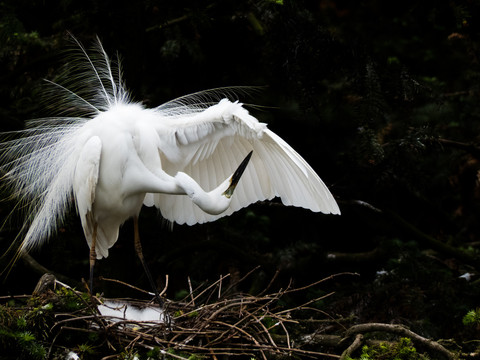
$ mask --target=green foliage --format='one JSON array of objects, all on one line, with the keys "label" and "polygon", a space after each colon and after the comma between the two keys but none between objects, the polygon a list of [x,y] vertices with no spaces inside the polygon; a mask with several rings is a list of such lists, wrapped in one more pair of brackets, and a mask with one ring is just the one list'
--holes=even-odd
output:
[{"label": "green foliage", "polygon": [[[180,357],[184,359],[193,360],[200,360],[205,359],[205,357],[200,355],[187,353],[188,352],[183,352],[175,350],[170,348],[166,351],[165,356],[168,359],[178,359],[178,357]],[[169,356],[170,353],[173,356]]]},{"label": "green foliage", "polygon": [[158,359],[162,356],[163,356],[159,348],[157,347],[152,348],[154,349],[149,350],[146,354],[148,358],[157,359]]},{"label": "green foliage", "polygon": [[89,355],[94,355],[95,353],[95,347],[90,344],[86,343],[82,344],[79,344],[74,350],[75,352],[83,357]]},{"label": "green foliage", "polygon": [[429,358],[424,355],[419,354],[409,338],[401,338],[398,342],[394,343],[386,343],[384,342],[377,345],[363,346],[361,354],[359,360],[425,360]]},{"label": "green foliage", "polygon": [[39,335],[34,334],[35,329],[32,326],[32,322],[28,320],[33,318],[31,315],[35,310],[22,314],[7,307],[0,306],[1,319],[0,324],[0,349],[2,349],[2,359],[44,359],[48,351],[42,342],[43,334],[41,331]]},{"label": "green foliage", "polygon": [[118,359],[125,360],[135,360],[139,359],[139,355],[136,350],[132,349],[128,349],[130,350],[126,350],[119,355],[121,356],[118,356]]},{"label": "green foliage", "polygon": [[[51,330],[57,319],[54,314],[59,312],[66,313],[83,311],[87,313],[90,311],[88,294],[77,294],[71,289],[62,288],[51,294],[48,302],[43,298],[32,297],[26,302],[11,302],[5,305],[0,305],[0,345],[2,360],[19,359],[44,359],[56,333]],[[55,338],[62,341],[65,347],[72,344],[71,348],[85,359],[95,354],[97,348],[93,344],[97,344],[100,336],[96,333],[88,333],[88,335],[81,334],[72,337],[68,334]]]},{"label": "green foliage", "polygon": [[62,287],[56,291],[57,295],[59,296],[60,302],[59,306],[64,307],[68,311],[73,311],[82,309],[86,307],[90,300],[88,293],[83,293],[80,295],[72,289],[64,288],[66,287]]},{"label": "green foliage", "polygon": [[480,326],[480,308],[478,308],[474,310],[470,310],[463,318],[462,321],[464,325],[469,326]]}]

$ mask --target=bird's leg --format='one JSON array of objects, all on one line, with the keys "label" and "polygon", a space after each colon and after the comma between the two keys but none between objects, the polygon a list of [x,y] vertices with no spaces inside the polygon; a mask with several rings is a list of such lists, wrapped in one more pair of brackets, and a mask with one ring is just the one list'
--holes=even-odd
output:
[{"label": "bird's leg", "polygon": [[153,290],[155,294],[155,298],[159,305],[163,308],[164,303],[160,296],[156,285],[144,259],[142,248],[140,240],[138,222],[138,216],[134,216],[133,220],[134,222],[134,242],[135,248],[137,255],[141,262],[148,279]]},{"label": "bird's leg", "polygon": [[89,281],[90,289],[89,289],[91,294],[93,294],[93,279],[94,267],[96,259],[96,247],[97,227],[97,223],[94,223],[94,226],[92,236],[92,240],[90,250],[90,277]]}]

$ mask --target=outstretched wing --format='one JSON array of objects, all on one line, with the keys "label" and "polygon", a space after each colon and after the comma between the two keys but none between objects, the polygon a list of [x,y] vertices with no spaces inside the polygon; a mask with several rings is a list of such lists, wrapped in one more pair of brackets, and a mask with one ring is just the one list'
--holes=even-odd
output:
[{"label": "outstretched wing", "polygon": [[144,204],[157,206],[165,218],[180,224],[186,223],[190,225],[212,221],[232,213],[255,202],[279,196],[283,204],[301,207],[317,212],[339,214],[340,210],[332,195],[320,178],[301,156],[283,140],[252,116],[238,103],[223,99],[217,104],[202,111],[198,110],[192,114],[179,114],[162,118],[156,127],[160,139],[159,150],[161,157],[163,170],[173,176],[180,170],[194,178],[204,190],[210,191],[231,175],[247,154],[253,149],[253,155],[234,193],[229,210],[219,215],[211,215],[204,212],[199,208],[185,195],[148,194]]}]

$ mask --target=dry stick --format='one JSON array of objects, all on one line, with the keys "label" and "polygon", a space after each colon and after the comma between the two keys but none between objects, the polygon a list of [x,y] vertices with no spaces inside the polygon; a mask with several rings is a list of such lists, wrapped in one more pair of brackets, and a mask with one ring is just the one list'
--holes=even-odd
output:
[{"label": "dry stick", "polygon": [[102,358],[101,359],[101,360],[105,360],[114,359],[119,357],[119,354],[112,354],[114,355],[109,355]]},{"label": "dry stick", "polygon": [[64,275],[50,270],[45,267],[36,261],[29,253],[25,252],[21,252],[20,255],[21,260],[28,266],[34,270],[37,274],[43,274],[41,275],[48,273],[52,274],[63,282],[66,283],[71,283],[78,284],[79,286],[79,282],[72,279]]},{"label": "dry stick", "polygon": [[[314,356],[316,357],[321,356],[329,357],[338,359],[341,357],[338,355],[319,352],[306,350],[294,348],[290,349],[278,346],[276,350],[280,351],[284,351],[286,353],[293,353],[293,352],[301,355]],[[269,347],[265,345],[262,346],[268,349]]]},{"label": "dry stick", "polygon": [[[216,311],[211,314],[211,316],[204,321],[203,322],[197,330],[197,333],[201,331],[210,324],[209,323],[209,322],[213,316],[215,316],[223,310],[229,306],[223,306],[225,307],[223,307]],[[213,304],[205,306],[200,309],[204,312],[207,312],[208,308],[212,308],[219,304],[217,303],[218,304]],[[196,334],[195,333],[191,335],[185,340],[185,342],[189,342],[194,338]],[[236,305],[235,303],[234,303],[229,305],[231,306]],[[187,316],[187,314],[183,314],[182,317]],[[193,313],[193,310],[192,312],[189,313]]]},{"label": "dry stick", "polygon": [[[242,355],[237,352],[235,354],[235,349],[229,348],[211,348],[204,346],[198,346],[181,343],[163,339],[155,336],[153,338],[157,344],[162,345],[168,346],[186,351],[191,351],[208,352],[212,349],[218,355],[222,354],[231,355]],[[245,348],[251,345],[249,344],[240,344]],[[151,336],[144,338],[148,340]]]},{"label": "dry stick", "polygon": [[354,341],[353,342],[342,354],[340,358],[340,360],[344,360],[349,359],[353,352],[354,352],[361,346],[363,339],[363,335],[361,334],[357,334]]},{"label": "dry stick", "polygon": [[480,159],[480,147],[477,146],[471,143],[464,143],[450,140],[446,139],[437,139],[440,144],[463,150],[469,153],[475,157],[475,158]]},{"label": "dry stick", "polygon": [[192,305],[195,306],[195,299],[194,299],[192,287],[190,278],[191,277],[187,276],[187,279],[189,287],[190,294]]},{"label": "dry stick", "polygon": [[[204,320],[200,326],[199,331],[202,330],[209,325],[212,320],[213,319],[223,312],[226,312],[226,309],[237,306],[243,306],[244,302],[244,298],[241,298],[239,303],[237,299],[222,302],[227,305],[225,305],[214,311]],[[215,338],[214,342],[215,342],[224,336],[229,330],[229,329],[226,330],[221,332],[220,335]],[[203,312],[207,312],[207,307],[202,307]],[[208,306],[208,307],[213,308],[219,303]],[[213,343],[212,342],[211,340],[207,339],[209,344]]]},{"label": "dry stick", "polygon": [[280,322],[284,323],[283,322],[295,324],[299,324],[300,322],[296,320],[285,318],[287,317],[279,316],[275,313],[270,313],[269,316],[270,317],[277,320],[277,323],[276,323],[268,328],[268,330],[270,330],[277,326]]},{"label": "dry stick", "polygon": [[240,303],[238,317],[241,318],[243,314],[244,303],[242,298]]},{"label": "dry stick", "polygon": [[31,295],[9,295],[5,296],[0,296],[0,301],[7,300],[24,299],[29,299],[33,296]]},{"label": "dry stick", "polygon": [[[94,320],[98,319],[97,315],[86,315],[88,316],[83,316],[65,319],[58,321],[56,321],[54,325],[51,327],[50,332],[58,325],[65,323],[82,320]],[[63,315],[67,315],[72,316],[72,314],[56,314],[55,317]],[[73,328],[62,326],[61,329],[77,329]],[[100,322],[102,326],[104,331],[106,330],[105,324],[104,324]],[[99,330],[91,330],[93,331],[88,331],[91,332],[96,332]],[[85,330],[79,328],[78,327],[79,331]]]},{"label": "dry stick", "polygon": [[256,316],[252,314],[252,316],[257,323],[261,326],[264,332],[267,336],[269,340],[272,345],[272,346],[277,347],[276,343],[275,343],[270,334],[265,326],[261,321],[262,320],[256,317]]},{"label": "dry stick", "polygon": [[261,296],[266,293],[278,276],[280,272],[281,271],[277,269],[274,275],[265,289],[260,292],[257,296]]},{"label": "dry stick", "polygon": [[393,333],[410,338],[411,340],[415,341],[431,350],[441,354],[449,359],[455,359],[455,355],[437,342],[423,337],[417,334],[401,325],[397,325],[378,323],[369,323],[365,324],[355,325],[349,328],[346,333],[346,338],[355,334],[368,332],[381,331],[386,332]]},{"label": "dry stick", "polygon": [[[238,327],[240,323],[245,322],[251,317],[253,317],[254,312],[256,312],[260,311],[279,298],[279,296],[277,296],[277,297],[269,299],[269,301],[258,308],[252,313],[249,312],[248,314],[238,321],[232,326],[237,327]],[[234,305],[238,304],[235,303],[227,305],[213,313],[207,320],[208,322],[212,319],[217,315],[223,310]],[[206,344],[208,345],[214,343],[220,340],[224,335],[224,334],[228,332],[228,329],[225,331],[212,341]]]},{"label": "dry stick", "polygon": [[61,331],[61,329],[54,337],[49,347],[48,353],[47,354],[46,359],[49,359],[50,357],[51,352],[58,336],[60,335]]},{"label": "dry stick", "polygon": [[97,333],[98,331],[94,329],[89,329],[79,328],[67,326],[62,326],[61,330],[69,330],[81,332],[90,333]]},{"label": "dry stick", "polygon": [[195,301],[197,299],[206,292],[210,289],[216,286],[218,282],[219,281],[222,279],[226,279],[225,278],[230,276],[230,274],[226,274],[228,275],[222,276],[224,277],[220,279],[215,282],[202,291],[197,295],[196,295],[194,299],[193,299],[188,303],[185,305],[188,306],[193,301]]},{"label": "dry stick", "polygon": [[[216,311],[215,311],[205,320],[203,322],[197,330],[197,333],[201,331],[206,327],[209,325],[209,321],[219,313],[220,313],[229,307],[236,306],[237,304],[234,299],[229,305],[227,300],[223,302],[228,304],[223,307],[222,307]],[[217,303],[213,304],[207,305],[201,308],[202,312],[207,312],[208,308],[213,308],[219,304]],[[195,338],[195,333],[191,335],[184,341],[188,342]],[[182,317],[189,315],[187,314],[183,314]],[[222,334],[219,336],[223,336],[223,332]],[[189,313],[193,313],[193,310],[192,312]]]},{"label": "dry stick", "polygon": [[334,294],[336,292],[331,292],[327,294],[317,298],[310,300],[305,303],[300,305],[293,308],[287,309],[279,312],[276,314],[281,314],[286,313],[297,310],[308,309],[312,309],[306,306],[317,301],[322,300]]},{"label": "dry stick", "polygon": [[125,348],[125,349],[129,349],[134,347],[138,342],[141,338],[140,334],[139,336],[138,334],[134,339],[130,341],[130,342]]},{"label": "dry stick", "polygon": [[346,275],[359,276],[361,275],[357,273],[347,272],[341,272],[343,273],[334,274],[320,280],[308,285],[299,288],[287,289],[283,292],[286,294],[287,293],[302,291],[310,288],[326,281],[330,280],[339,276]]},{"label": "dry stick", "polygon": [[[214,322],[211,320],[218,316],[217,315],[221,313],[228,308],[233,307],[239,305],[238,303],[233,303],[226,305],[223,307],[214,312],[206,319],[200,329],[202,329],[209,325],[210,322]],[[226,329],[226,330],[219,334],[214,340],[210,340],[207,344],[207,346],[210,345],[217,343],[218,341],[224,337],[226,333],[230,331],[232,329]],[[239,326],[237,325],[242,321],[240,321],[231,327]],[[248,316],[244,317],[247,318]]]},{"label": "dry stick", "polygon": [[125,320],[122,318],[117,317],[113,316],[105,316],[105,318],[115,319],[119,320],[111,323],[112,324],[107,325],[106,329],[110,329],[119,328],[123,325],[136,325],[139,327],[152,326],[156,326],[161,325],[154,321],[149,321],[129,320]]},{"label": "dry stick", "polygon": [[[107,281],[117,283],[125,286],[148,295],[154,295],[154,294],[150,292],[132,285],[122,281],[115,279],[106,278],[100,275],[99,280]],[[165,285],[163,289],[159,294],[161,296],[165,293],[168,287],[169,275],[167,275],[169,274],[165,275],[166,280],[165,281]]]},{"label": "dry stick", "polygon": [[[225,355],[234,356],[245,355],[253,355],[250,353],[238,352],[238,349],[230,348],[211,348],[204,346],[200,347],[181,343],[175,343],[155,337],[158,344],[163,344],[173,346],[174,348],[181,349],[185,351],[213,352],[217,355]],[[250,348],[254,351],[270,350],[274,350],[277,352],[294,353],[302,355],[311,356],[324,356],[338,359],[340,356],[334,354],[330,354],[319,352],[305,350],[293,348],[287,348],[278,346],[275,348],[273,348],[269,345],[259,345],[253,348],[251,344],[238,344],[241,349],[245,349]]]},{"label": "dry stick", "polygon": [[[282,352],[290,354],[294,353],[302,355],[313,356],[317,357],[322,356],[334,358],[338,359],[341,357],[338,355],[306,350],[293,348],[289,349],[285,347],[277,346],[278,347],[273,349],[271,345],[261,345],[258,347],[254,347],[250,344],[238,344],[244,349],[251,348],[253,351],[262,349],[272,351],[276,351],[277,353]],[[230,349],[219,348],[215,349],[224,351]],[[242,354],[236,353],[230,353],[230,355],[240,355]],[[217,351],[217,355],[224,354]],[[205,350],[204,348],[201,349]]]},{"label": "dry stick", "polygon": [[243,281],[254,272],[260,268],[260,265],[257,266],[251,270],[245,275],[236,282],[230,285],[225,291],[225,293],[228,293],[229,290],[235,286]]},{"label": "dry stick", "polygon": [[[211,298],[213,298],[215,293],[215,288],[218,290],[219,285],[221,288],[221,285],[223,281],[226,277],[226,276],[220,275],[220,276],[219,280],[214,284],[216,284],[214,288],[212,288],[212,290],[209,294],[205,301],[205,303],[209,303]],[[229,276],[231,275],[229,274],[226,275]]]},{"label": "dry stick", "polygon": [[454,257],[478,269],[479,269],[479,261],[478,257],[453,246],[443,242],[424,232],[395,212],[389,210],[385,210],[384,213],[393,221],[398,225],[401,226],[412,234],[422,243],[436,251],[437,251],[450,257]]},{"label": "dry stick", "polygon": [[283,322],[284,321],[279,321],[279,322],[283,329],[286,335],[287,345],[288,349],[291,349],[290,338],[289,334]]},{"label": "dry stick", "polygon": [[235,300],[236,302],[232,301],[231,303],[228,303],[219,309],[213,312],[213,313],[205,320],[210,321],[219,314],[226,309],[240,305],[244,304],[243,303],[242,301],[238,302],[236,298]]},{"label": "dry stick", "polygon": [[99,280],[104,281],[112,282],[120,284],[133,289],[137,291],[141,292],[148,295],[152,295],[150,292],[132,285],[119,280],[115,279],[106,278],[100,275]]},{"label": "dry stick", "polygon": [[159,294],[159,296],[163,296],[165,294],[168,287],[169,281],[169,276],[167,273],[165,276],[165,285],[163,289]]},{"label": "dry stick", "polygon": [[[255,312],[259,311],[267,305],[268,305],[282,295],[282,293],[277,293],[275,297],[270,296],[263,299],[269,299],[269,302],[263,306],[257,309]],[[209,317],[210,321],[212,319],[222,311],[224,311],[229,307],[230,307],[236,304],[234,303],[232,304],[228,304],[215,312],[210,316]],[[224,336],[226,332],[224,331],[223,333],[212,342],[211,340],[208,344],[214,343]],[[252,314],[254,313],[248,313],[250,314],[246,317],[252,317],[257,318]],[[288,350],[292,350],[288,339]],[[238,326],[241,321],[234,325],[238,330],[239,328]],[[310,302],[316,301],[324,297],[321,297]],[[243,298],[240,306],[244,305]],[[275,348],[276,346],[277,345],[273,342],[273,338],[272,341],[274,345]],[[248,303],[253,303],[256,301],[251,301]],[[302,305],[304,306],[310,303],[309,301],[308,303]],[[279,317],[274,315],[277,315],[273,313],[274,317]],[[284,328],[286,330],[284,326],[282,321],[282,325]],[[288,332],[286,331],[287,336]],[[268,335],[268,330],[267,333]]]},{"label": "dry stick", "polygon": [[[326,312],[317,308],[312,307],[308,306],[304,306],[300,305],[299,307],[292,308],[280,311],[281,312],[274,314],[276,315],[281,313],[283,315],[284,313],[288,313],[293,311],[306,310],[310,310],[310,311],[319,313],[325,316],[330,317],[330,319],[321,319],[323,320],[315,319],[302,319],[303,322],[318,322],[323,323],[328,322],[328,323],[332,322],[336,322],[338,321],[334,319]],[[285,321],[297,324],[300,322],[296,320],[293,320],[285,319]],[[315,301],[318,300],[322,300],[318,297]],[[343,326],[345,330],[347,329]]]},{"label": "dry stick", "polygon": [[[217,355],[227,355],[231,356],[236,355],[253,355],[250,353],[240,352],[236,349],[230,347],[224,348],[211,348],[204,346],[197,346],[165,340],[154,335],[153,338],[160,346],[161,344],[178,349],[189,351],[209,352],[209,353],[213,352]],[[324,356],[334,358],[341,358],[337,355],[305,350],[292,348],[278,347],[273,347],[270,345],[262,345],[260,344],[252,346],[251,344],[237,344],[243,349],[251,348],[254,351],[261,351],[266,350],[279,352],[292,353],[309,356]],[[138,330],[134,333],[141,336],[146,340],[152,339],[152,335],[147,335],[143,333],[138,334]],[[231,326],[229,323],[227,326]]]},{"label": "dry stick", "polygon": [[[269,299],[268,297],[264,297],[263,299],[270,300],[264,304],[256,309],[254,312],[250,313],[242,319],[241,319],[235,324],[237,325],[241,323],[242,321],[246,320],[256,312],[258,312],[262,310],[266,307],[273,303],[274,301],[278,300],[280,296],[276,296],[278,297],[273,297]],[[259,301],[251,301],[253,302],[257,302]],[[255,300],[255,298],[253,299]]]},{"label": "dry stick", "polygon": [[219,285],[218,290],[218,294],[217,298],[220,299],[221,295],[222,283],[222,275],[220,275]]},{"label": "dry stick", "polygon": [[[246,336],[246,337],[254,342],[256,346],[258,346],[260,349],[260,343],[250,334],[241,328],[237,327],[237,326],[222,322],[218,321],[214,321],[214,323],[217,323],[229,327],[233,328],[237,330]],[[264,350],[260,350],[261,353],[264,360],[267,360],[266,356],[263,351]]]}]

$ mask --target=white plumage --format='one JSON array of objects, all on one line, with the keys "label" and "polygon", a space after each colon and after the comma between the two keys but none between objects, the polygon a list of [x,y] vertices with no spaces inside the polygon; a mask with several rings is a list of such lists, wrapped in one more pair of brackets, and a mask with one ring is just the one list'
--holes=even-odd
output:
[{"label": "white plumage", "polygon": [[[141,104],[132,102],[121,80],[120,71],[115,72],[99,41],[95,53],[90,57],[78,43],[83,62],[78,68],[80,72],[72,81],[74,88],[52,83],[57,105],[64,113],[59,117],[30,121],[19,138],[1,143],[2,165],[6,180],[19,200],[19,206],[28,205],[28,219],[21,249],[26,250],[43,243],[54,231],[74,200],[89,247],[96,232],[96,258],[108,257],[108,250],[117,240],[119,228],[125,220],[138,215],[143,204],[157,207],[165,218],[173,222],[189,225],[211,221],[230,214],[257,201],[279,197],[284,204],[298,206],[317,212],[340,214],[339,209],[332,195],[314,170],[287,143],[248,113],[242,104],[225,99],[212,103],[210,99],[217,95],[213,90],[183,97],[152,109],[147,109]],[[223,193],[230,184],[231,175],[246,156],[253,149],[253,154],[231,198]]]}]

